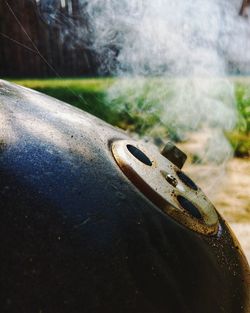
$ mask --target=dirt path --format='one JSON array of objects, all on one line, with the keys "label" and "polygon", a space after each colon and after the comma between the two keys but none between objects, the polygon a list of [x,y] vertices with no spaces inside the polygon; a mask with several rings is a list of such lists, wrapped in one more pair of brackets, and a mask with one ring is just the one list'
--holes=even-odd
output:
[{"label": "dirt path", "polygon": [[226,164],[222,166],[202,165],[195,165],[189,164],[184,170],[195,179],[195,180],[202,188],[215,205],[219,211],[229,223],[250,223],[250,159],[240,159],[234,158]]},{"label": "dirt path", "polygon": [[231,223],[230,225],[233,230],[235,233],[248,260],[248,261],[250,265],[250,224],[248,223]]},{"label": "dirt path", "polygon": [[214,202],[219,211],[230,224],[238,239],[248,259],[250,265],[250,160],[233,159],[227,166],[227,171],[222,183],[222,187],[218,193],[214,197]]},{"label": "dirt path", "polygon": [[[184,166],[184,170],[196,181],[212,201],[217,209],[228,222],[231,226],[237,237],[250,263],[250,159],[242,159],[234,158],[222,166],[204,165],[194,165],[189,162]],[[180,147],[185,151],[188,151],[189,146]]]}]

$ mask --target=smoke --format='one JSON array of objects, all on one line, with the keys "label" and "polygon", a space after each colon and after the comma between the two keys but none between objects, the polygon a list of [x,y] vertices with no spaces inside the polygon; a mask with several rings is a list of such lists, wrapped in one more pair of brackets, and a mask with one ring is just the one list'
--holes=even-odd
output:
[{"label": "smoke", "polygon": [[[51,29],[55,28],[58,29],[58,40],[66,44],[68,49],[74,50],[77,46],[80,46],[86,50],[92,49],[91,44],[89,27],[86,7],[87,5],[87,1],[79,0],[36,0],[36,6],[38,10],[38,14],[42,21]],[[35,0],[28,0],[32,2]]]},{"label": "smoke", "polygon": [[207,141],[202,140],[197,152],[203,161],[213,160],[218,163],[223,162],[230,157],[232,153],[230,145],[223,134],[233,128],[237,120],[237,114],[233,85],[228,78],[228,73],[238,70],[246,70],[246,65],[250,65],[250,57],[248,53],[250,46],[250,28],[247,19],[239,16],[241,0],[185,0],[106,0],[90,0],[86,8],[90,24],[92,47],[102,58],[102,72],[110,72],[119,78],[107,92],[107,100],[117,112],[125,112],[133,119],[139,122],[140,127],[136,130],[149,136],[164,138],[166,128],[170,137],[181,139],[188,139],[193,130],[206,133]]}]

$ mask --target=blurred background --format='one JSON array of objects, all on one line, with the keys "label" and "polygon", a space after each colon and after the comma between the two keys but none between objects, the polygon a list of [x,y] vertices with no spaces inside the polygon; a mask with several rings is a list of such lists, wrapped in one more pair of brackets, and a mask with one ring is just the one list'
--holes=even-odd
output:
[{"label": "blurred background", "polygon": [[250,259],[250,52],[250,41],[249,0],[199,0],[172,1],[168,0],[119,0],[0,0],[0,77],[40,91],[85,110],[128,132],[133,136],[152,141],[160,147],[168,140],[174,140],[189,156],[185,170],[199,183],[240,237],[241,243]]}]

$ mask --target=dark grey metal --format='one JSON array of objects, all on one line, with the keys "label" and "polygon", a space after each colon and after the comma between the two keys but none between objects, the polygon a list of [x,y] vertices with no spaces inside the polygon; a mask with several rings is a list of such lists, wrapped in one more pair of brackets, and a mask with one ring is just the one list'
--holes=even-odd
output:
[{"label": "dark grey metal", "polygon": [[249,268],[243,254],[225,222],[220,216],[219,232],[213,236],[201,235],[176,222],[151,202],[130,182],[117,165],[110,150],[111,142],[120,139],[128,139],[127,135],[92,116],[71,106],[36,92],[1,81],[0,86],[0,289],[0,312],[31,313],[35,312],[58,313],[111,313],[191,313],[247,313],[249,306]]}]

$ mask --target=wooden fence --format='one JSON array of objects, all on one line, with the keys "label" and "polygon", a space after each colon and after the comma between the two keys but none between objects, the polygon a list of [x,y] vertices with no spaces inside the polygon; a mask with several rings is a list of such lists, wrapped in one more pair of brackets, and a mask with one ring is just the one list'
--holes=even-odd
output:
[{"label": "wooden fence", "polygon": [[54,76],[79,76],[96,75],[98,66],[97,55],[83,43],[87,42],[88,38],[74,38],[76,35],[75,31],[80,27],[86,30],[83,34],[87,34],[87,20],[84,14],[84,6],[77,0],[0,0],[0,76],[10,76],[14,77],[27,76],[37,76],[41,77]]}]

